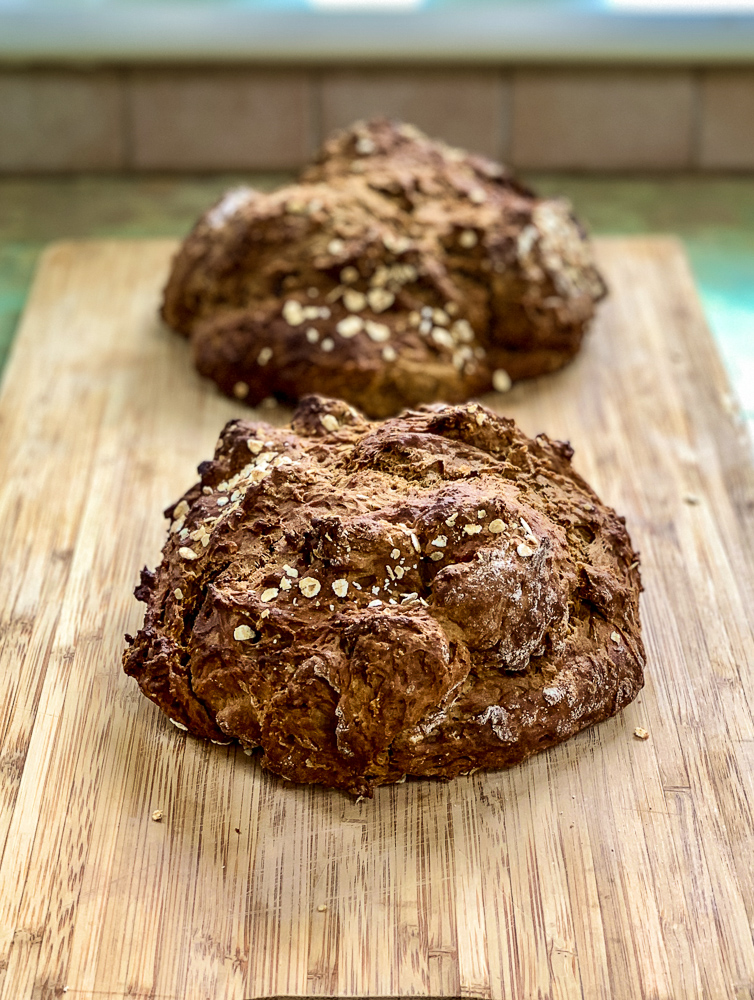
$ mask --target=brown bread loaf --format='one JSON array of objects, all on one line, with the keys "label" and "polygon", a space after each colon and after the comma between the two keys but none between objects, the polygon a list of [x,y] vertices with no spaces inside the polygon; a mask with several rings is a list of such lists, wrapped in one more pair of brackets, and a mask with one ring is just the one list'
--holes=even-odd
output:
[{"label": "brown bread loaf", "polygon": [[317,782],[364,795],[405,775],[451,777],[479,768],[506,768],[616,713],[631,701],[642,686],[644,655],[640,634],[638,561],[621,518],[601,501],[572,468],[570,446],[541,436],[530,440],[510,421],[476,404],[430,407],[373,425],[342,401],[310,396],[301,402],[288,429],[234,420],[222,432],[214,458],[200,467],[201,479],[167,512],[172,524],[158,571],[144,571],[136,595],[147,604],[144,625],[125,653],[125,669],[175,724],[201,737],[263,751],[262,765],[295,782]]},{"label": "brown bread loaf", "polygon": [[314,391],[344,398],[375,418],[393,415],[405,407],[438,400],[454,402],[559,368],[574,356],[605,287],[593,263],[589,242],[564,201],[538,198],[511,178],[502,166],[430,140],[412,127],[379,119],[340,133],[325,145],[316,163],[304,170],[299,183],[265,194],[247,188],[231,191],[201,219],[178,253],[164,294],[163,315],[168,325],[190,338],[196,366],[224,391],[255,405],[270,395],[288,403]]}]

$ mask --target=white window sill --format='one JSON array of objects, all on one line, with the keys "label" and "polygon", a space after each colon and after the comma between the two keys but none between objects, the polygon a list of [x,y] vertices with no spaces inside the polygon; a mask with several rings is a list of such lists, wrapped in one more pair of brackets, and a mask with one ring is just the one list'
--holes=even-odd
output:
[{"label": "white window sill", "polygon": [[611,6],[585,0],[449,3],[401,9],[388,3],[383,10],[346,11],[335,6],[314,9],[302,0],[241,2],[226,0],[169,3],[32,0],[0,0],[0,61],[6,64],[35,61],[74,62],[181,62],[224,61],[384,63],[406,61],[469,63],[569,63],[622,62],[628,64],[754,62],[754,9],[712,13],[701,10],[691,15],[673,9],[654,13],[640,7],[649,0],[619,0]]}]

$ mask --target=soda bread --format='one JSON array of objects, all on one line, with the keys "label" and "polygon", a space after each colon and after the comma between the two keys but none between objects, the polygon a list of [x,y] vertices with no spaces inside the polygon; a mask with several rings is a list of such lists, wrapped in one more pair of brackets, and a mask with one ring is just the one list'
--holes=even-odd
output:
[{"label": "soda bread", "polygon": [[343,401],[310,396],[301,402],[288,429],[239,420],[225,426],[213,460],[200,465],[200,480],[166,512],[172,524],[157,573],[145,570],[135,595],[147,604],[144,625],[123,656],[126,671],[177,726],[199,737],[261,750],[263,766],[294,782],[317,782],[363,796],[406,775],[450,778],[480,768],[506,768],[614,714],[633,700],[643,683],[644,652],[640,635],[638,561],[621,517],[604,505],[572,467],[570,446],[541,436],[530,440],[512,422],[476,404],[429,407],[372,425]]},{"label": "soda bread", "polygon": [[555,371],[575,356],[605,286],[593,263],[590,245],[566,201],[537,198],[498,164],[430,140],[411,126],[380,120],[354,126],[326,143],[316,163],[304,170],[299,182],[266,194],[248,188],[233,190],[203,216],[177,253],[164,294],[163,316],[167,324],[190,339],[196,367],[226,392],[254,406],[270,395],[288,403],[314,391],[345,399],[373,418],[393,415],[405,407],[438,400],[455,403],[493,389],[505,392],[513,381]]}]

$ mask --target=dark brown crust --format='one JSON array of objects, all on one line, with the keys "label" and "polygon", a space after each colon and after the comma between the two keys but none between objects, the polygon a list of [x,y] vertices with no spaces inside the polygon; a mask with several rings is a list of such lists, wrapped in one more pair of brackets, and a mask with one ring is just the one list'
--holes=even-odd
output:
[{"label": "dark brown crust", "polygon": [[[405,407],[438,400],[457,402],[504,384],[504,372],[514,381],[556,370],[574,356],[605,287],[593,264],[587,239],[564,201],[535,198],[499,165],[430,140],[411,127],[379,119],[341,132],[326,144],[316,163],[303,172],[300,182],[266,195],[249,189],[234,190],[204,215],[177,254],[164,294],[163,315],[170,327],[190,337],[198,371],[214,379],[222,390],[254,405],[271,395],[288,402],[314,391],[340,396],[374,417],[390,416]],[[359,330],[353,334],[341,325],[348,317]]]},{"label": "dark brown crust", "polygon": [[196,736],[263,749],[263,765],[288,779],[337,787],[370,796],[374,787],[410,775],[449,778],[475,769],[511,766],[624,708],[642,687],[644,652],[640,636],[638,561],[621,517],[604,505],[572,468],[570,447],[542,436],[531,441],[511,421],[475,404],[430,408],[371,425],[344,402],[310,396],[301,402],[289,429],[235,420],[223,430],[213,461],[200,466],[201,480],[166,512],[173,523],[157,574],[145,571],[135,594],[147,604],[144,626],[124,655],[125,670],[172,720]]}]

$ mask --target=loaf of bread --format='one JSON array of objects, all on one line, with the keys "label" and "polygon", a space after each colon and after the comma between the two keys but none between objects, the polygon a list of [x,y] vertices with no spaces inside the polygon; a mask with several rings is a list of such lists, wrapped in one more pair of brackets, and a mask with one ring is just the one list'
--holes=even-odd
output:
[{"label": "loaf of bread", "polygon": [[572,467],[570,446],[541,436],[530,440],[514,424],[477,404],[432,406],[372,425],[344,402],[314,396],[302,400],[288,428],[237,420],[225,426],[213,460],[200,465],[200,480],[166,513],[172,524],[157,573],[145,570],[135,596],[146,603],[144,626],[125,651],[125,670],[180,729],[214,741],[260,750],[263,766],[294,782],[317,782],[369,797],[377,785],[403,780],[404,775],[451,778],[478,768],[506,768],[611,716],[628,704],[642,687],[644,658],[639,619],[640,570],[622,518],[605,506]]},{"label": "loaf of bread", "polygon": [[289,403],[312,391],[346,399],[374,418],[392,415],[406,407],[439,400],[456,403],[490,390],[506,391],[513,381],[554,371],[575,356],[605,286],[593,263],[590,246],[565,201],[535,197],[498,164],[430,140],[411,126],[379,120],[343,131],[326,143],[316,162],[304,170],[298,183],[265,194],[244,187],[230,192],[202,218],[177,253],[165,291],[162,314],[169,326],[190,338],[196,366],[225,392],[254,405],[270,396]]}]

